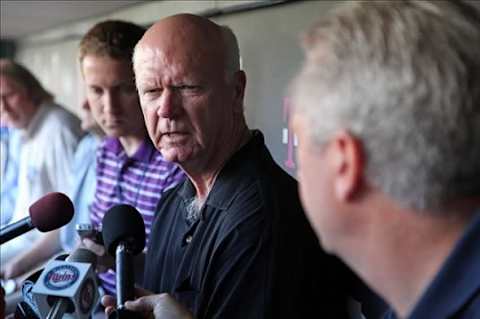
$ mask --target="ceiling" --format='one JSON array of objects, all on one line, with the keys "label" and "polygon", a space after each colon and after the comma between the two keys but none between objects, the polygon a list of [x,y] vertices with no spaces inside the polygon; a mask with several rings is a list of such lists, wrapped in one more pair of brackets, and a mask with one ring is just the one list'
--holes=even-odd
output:
[{"label": "ceiling", "polygon": [[94,0],[60,1],[56,0],[52,1],[43,1],[33,0],[29,1],[9,0],[0,0],[0,9],[1,13],[0,20],[0,39],[16,39],[37,32],[87,18],[107,14],[122,8],[143,2],[146,0],[120,0],[100,1]]}]

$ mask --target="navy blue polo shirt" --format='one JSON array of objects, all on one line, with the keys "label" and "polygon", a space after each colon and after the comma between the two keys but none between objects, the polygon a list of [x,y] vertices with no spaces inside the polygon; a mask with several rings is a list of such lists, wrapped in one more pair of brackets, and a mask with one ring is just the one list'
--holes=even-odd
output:
[{"label": "navy blue polo shirt", "polygon": [[249,142],[233,155],[221,171],[202,208],[200,218],[192,223],[187,217],[186,207],[196,192],[189,179],[165,195],[154,220],[146,260],[144,286],[155,293],[168,292],[191,311],[197,319],[206,318],[250,319],[261,318],[347,318],[345,281],[348,277],[342,263],[322,251],[300,205],[296,181],[275,163],[265,145],[263,135],[256,130]]},{"label": "navy blue polo shirt", "polygon": [[[408,319],[424,319],[428,318],[437,319],[455,318],[456,319],[480,319],[480,210],[472,221],[448,258],[411,313]],[[397,319],[396,315],[391,311],[386,316],[387,319]]]}]

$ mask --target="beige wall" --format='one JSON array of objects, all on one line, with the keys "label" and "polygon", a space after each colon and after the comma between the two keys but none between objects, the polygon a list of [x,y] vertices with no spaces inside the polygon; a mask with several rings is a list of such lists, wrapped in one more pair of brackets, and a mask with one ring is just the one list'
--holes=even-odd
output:
[{"label": "beige wall", "polygon": [[[286,91],[289,82],[301,64],[302,54],[299,44],[299,34],[309,26],[316,18],[339,3],[337,1],[302,1],[251,11],[220,16],[213,18],[217,23],[229,25],[238,36],[243,65],[248,77],[246,97],[246,110],[247,120],[251,128],[260,128],[265,133],[267,142],[277,162],[283,165],[290,173],[294,174],[294,166],[285,164],[292,156],[286,143],[288,139],[287,127],[283,111]],[[56,95],[57,101],[76,112],[84,96],[83,86],[76,59],[77,48],[80,38],[93,24],[106,19],[122,19],[145,25],[150,24],[162,17],[181,12],[202,13],[208,10],[227,8],[255,1],[152,1],[104,16],[64,26],[25,38],[18,45],[17,58],[35,72],[46,86]]]}]

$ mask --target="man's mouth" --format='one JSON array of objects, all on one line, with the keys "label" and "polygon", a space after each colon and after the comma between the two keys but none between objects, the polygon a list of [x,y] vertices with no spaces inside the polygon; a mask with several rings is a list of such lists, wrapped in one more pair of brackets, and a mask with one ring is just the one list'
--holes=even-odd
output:
[{"label": "man's mouth", "polygon": [[187,133],[176,131],[171,131],[173,132],[168,132],[162,133],[162,137],[163,136],[171,137],[179,135],[184,135]]}]

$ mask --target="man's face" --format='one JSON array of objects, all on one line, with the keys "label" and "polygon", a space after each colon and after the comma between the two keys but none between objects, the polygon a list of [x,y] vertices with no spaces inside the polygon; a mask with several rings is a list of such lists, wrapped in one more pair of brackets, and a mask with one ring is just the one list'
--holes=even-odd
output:
[{"label": "man's face", "polygon": [[84,100],[81,106],[80,118],[81,122],[81,126],[82,130],[89,132],[100,131],[101,129],[93,116],[90,106],[87,100]]},{"label": "man's face", "polygon": [[291,125],[299,141],[296,153],[298,166],[297,175],[299,183],[299,190],[302,203],[308,218],[322,244],[327,251],[330,247],[330,240],[332,220],[335,214],[333,201],[334,195],[331,189],[332,179],[330,172],[328,170],[328,163],[324,149],[315,143],[309,135],[309,124],[305,116],[296,113],[291,120]]},{"label": "man's face", "polygon": [[16,82],[6,76],[0,76],[0,121],[2,124],[20,129],[25,129],[28,125],[33,117],[37,109],[32,100],[28,95],[27,90]]},{"label": "man's face", "polygon": [[134,74],[131,65],[128,61],[120,59],[115,59],[105,56],[87,55],[82,62],[82,68],[84,79],[86,86],[86,97],[92,114],[96,121],[108,136],[118,137],[122,137],[136,134],[144,129],[143,119],[136,89],[134,83]]},{"label": "man's face", "polygon": [[226,83],[222,63],[210,56],[185,49],[171,50],[160,48],[153,50],[148,47],[138,49],[136,71],[137,86],[148,132],[156,147],[167,160],[182,163],[191,162],[195,163],[208,161],[224,149],[225,139],[228,138],[234,124],[234,84]]}]

